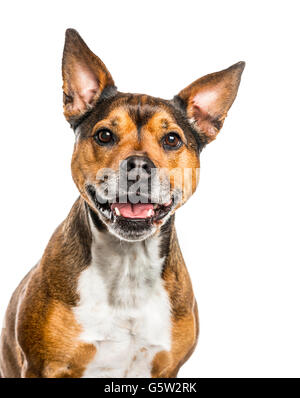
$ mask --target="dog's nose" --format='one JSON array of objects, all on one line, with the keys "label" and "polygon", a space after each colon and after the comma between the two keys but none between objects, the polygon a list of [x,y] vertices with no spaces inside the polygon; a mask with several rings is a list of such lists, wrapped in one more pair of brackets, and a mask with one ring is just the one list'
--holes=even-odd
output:
[{"label": "dog's nose", "polygon": [[154,163],[148,157],[144,156],[132,156],[126,159],[125,160],[126,164],[127,172],[135,171],[144,173],[145,171],[150,177],[151,173],[151,169],[154,169],[155,167]]}]

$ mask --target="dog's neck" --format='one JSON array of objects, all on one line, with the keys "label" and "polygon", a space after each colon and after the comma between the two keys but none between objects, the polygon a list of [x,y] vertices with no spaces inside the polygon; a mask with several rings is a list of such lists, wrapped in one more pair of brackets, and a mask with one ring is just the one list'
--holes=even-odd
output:
[{"label": "dog's neck", "polygon": [[[174,227],[174,215],[169,218],[169,219],[154,236],[149,237],[141,241],[126,241],[118,238],[108,231],[107,227],[103,224],[96,213],[89,206],[85,201],[86,220],[87,218],[90,232],[94,243],[94,247],[104,246],[106,247],[110,247],[113,252],[121,255],[125,255],[129,251],[141,250],[150,252],[154,250],[154,245],[157,244],[157,248],[155,249],[157,252],[158,258],[166,258],[168,254],[167,248],[170,242],[171,233]],[[97,256],[97,253],[92,253],[96,256]]]},{"label": "dog's neck", "polygon": [[[112,292],[119,290],[121,295],[122,283],[119,277],[122,273],[127,275],[129,279],[128,283],[132,285],[132,280],[139,281],[135,276],[139,273],[143,276],[142,280],[150,279],[147,287],[167,271],[175,267],[170,261],[169,252],[177,251],[177,241],[174,229],[174,220],[172,216],[161,229],[157,235],[140,242],[129,242],[121,241],[109,232],[96,215],[92,213],[83,199],[79,198],[75,203],[66,219],[54,233],[46,250],[40,265],[43,270],[42,274],[50,296],[54,297],[70,305],[76,305],[79,299],[77,286],[80,275],[87,269],[93,266],[105,275],[104,279]],[[118,295],[111,295],[112,302],[118,303]]]}]

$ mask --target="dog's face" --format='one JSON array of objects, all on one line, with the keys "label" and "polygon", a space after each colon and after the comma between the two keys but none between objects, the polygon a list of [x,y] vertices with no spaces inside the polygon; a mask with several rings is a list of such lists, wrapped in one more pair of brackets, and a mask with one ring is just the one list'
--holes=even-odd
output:
[{"label": "dog's face", "polygon": [[112,78],[102,61],[91,52],[76,31],[67,29],[63,60],[64,100],[64,113],[74,130],[76,139],[72,161],[72,175],[81,195],[112,233],[122,239],[131,241],[142,240],[157,232],[167,220],[194,192],[198,183],[199,155],[203,147],[215,138],[222,126],[225,117],[236,96],[244,63],[236,64],[226,70],[203,77],[183,90],[171,100],[165,100],[144,95],[119,93]]}]

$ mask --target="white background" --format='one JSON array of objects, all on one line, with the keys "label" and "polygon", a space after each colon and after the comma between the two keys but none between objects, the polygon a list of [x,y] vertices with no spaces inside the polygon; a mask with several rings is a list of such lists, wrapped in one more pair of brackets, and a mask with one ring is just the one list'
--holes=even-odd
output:
[{"label": "white background", "polygon": [[0,82],[1,120],[0,163],[1,171],[1,224],[0,314],[2,318],[12,292],[22,278],[41,256],[51,233],[67,214],[78,195],[69,170],[74,135],[62,115],[61,72],[60,68],[65,28],[76,28],[91,48],[107,65],[121,91],[138,92],[169,98],[198,77],[227,67],[241,59],[247,62],[239,92],[219,137],[205,149],[201,156],[201,176],[198,191],[177,214],[177,227],[182,250],[191,275],[199,307],[201,328],[199,344],[194,354],[180,372],[181,377],[300,377],[300,352],[299,157],[300,146],[299,113],[299,2],[295,1],[126,1],[74,1],[46,2],[26,0],[2,3],[0,28],[1,46]]}]

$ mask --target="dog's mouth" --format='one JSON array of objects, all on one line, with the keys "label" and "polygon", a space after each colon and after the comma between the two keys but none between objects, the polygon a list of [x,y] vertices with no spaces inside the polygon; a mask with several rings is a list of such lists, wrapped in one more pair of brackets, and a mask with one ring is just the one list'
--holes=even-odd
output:
[{"label": "dog's mouth", "polygon": [[131,220],[135,221],[144,220],[149,220],[158,221],[166,216],[169,212],[172,206],[173,201],[171,200],[161,205],[160,204],[146,203],[139,203],[133,204],[129,202],[127,203],[112,203],[110,206],[111,210],[115,215],[117,217],[121,217],[130,221]]},{"label": "dog's mouth", "polygon": [[113,222],[116,221],[125,221],[134,223],[137,222],[146,222],[149,224],[153,224],[157,223],[168,215],[172,209],[174,204],[174,198],[172,197],[164,203],[151,203],[149,199],[149,203],[131,203],[129,200],[125,203],[121,203],[117,197],[115,202],[106,201],[97,195],[94,187],[89,185],[87,191],[94,204],[98,210],[104,217]]}]

